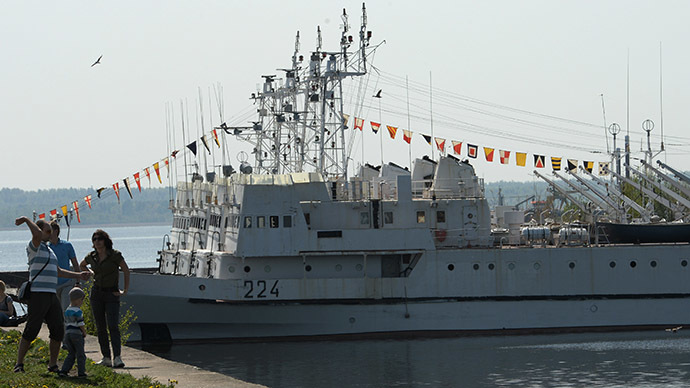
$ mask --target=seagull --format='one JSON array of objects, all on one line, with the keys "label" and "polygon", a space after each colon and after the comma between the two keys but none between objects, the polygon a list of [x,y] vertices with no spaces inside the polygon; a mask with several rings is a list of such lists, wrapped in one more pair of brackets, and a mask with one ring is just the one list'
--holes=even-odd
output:
[{"label": "seagull", "polygon": [[372,97],[377,98],[381,98],[381,95],[382,89],[381,89]]},{"label": "seagull", "polygon": [[681,328],[682,330],[683,326],[677,326],[679,327],[669,328],[665,329],[666,332],[670,332],[677,333]]},{"label": "seagull", "polygon": [[92,67],[98,64],[100,64],[100,61],[103,55],[102,55],[90,66]]}]

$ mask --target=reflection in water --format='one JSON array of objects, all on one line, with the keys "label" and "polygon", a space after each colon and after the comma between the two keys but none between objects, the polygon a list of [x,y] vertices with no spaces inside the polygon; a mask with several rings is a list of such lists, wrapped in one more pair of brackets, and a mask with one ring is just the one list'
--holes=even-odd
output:
[{"label": "reflection in water", "polygon": [[297,342],[190,345],[174,345],[169,349],[149,350],[164,357],[228,375],[238,379],[274,387],[500,387],[685,387],[690,385],[689,330],[688,334],[659,332],[574,334],[500,337],[475,337],[436,339]]}]

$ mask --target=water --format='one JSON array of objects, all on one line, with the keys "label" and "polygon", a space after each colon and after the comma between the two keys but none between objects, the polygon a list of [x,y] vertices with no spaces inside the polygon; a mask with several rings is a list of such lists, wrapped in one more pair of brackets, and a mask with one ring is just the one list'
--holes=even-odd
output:
[{"label": "water", "polygon": [[[170,233],[170,225],[149,225],[143,226],[136,225],[132,226],[111,226],[102,228],[108,233],[113,241],[113,247],[121,251],[128,265],[133,268],[152,267],[157,266],[157,252],[163,247],[163,236]],[[29,230],[24,224],[13,229],[0,230],[0,271],[27,271],[27,258],[25,249],[31,237]],[[78,261],[82,260],[85,255],[92,250],[91,236],[97,227],[71,227],[69,241],[73,244]],[[67,228],[63,225],[60,238],[67,239]]]},{"label": "water", "polygon": [[687,333],[649,332],[605,333],[449,338],[441,339],[330,341],[189,345],[175,345],[167,351],[157,351],[160,356],[231,376],[238,379],[273,387],[575,387],[600,387],[661,388],[690,386],[690,328]]}]

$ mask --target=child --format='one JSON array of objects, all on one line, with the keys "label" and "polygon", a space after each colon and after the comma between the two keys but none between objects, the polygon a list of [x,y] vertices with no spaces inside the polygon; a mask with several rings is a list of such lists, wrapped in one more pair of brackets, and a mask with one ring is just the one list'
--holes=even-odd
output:
[{"label": "child", "polygon": [[12,298],[5,294],[6,288],[6,284],[0,279],[0,326],[4,326],[8,324],[10,320],[10,317],[14,316],[15,313]]},{"label": "child", "polygon": [[83,318],[83,314],[80,308],[83,302],[85,295],[82,289],[76,287],[71,289],[69,293],[70,305],[66,310],[64,314],[65,320],[65,333],[63,342],[69,353],[64,362],[61,370],[58,376],[66,377],[74,364],[76,358],[78,370],[78,377],[87,377],[85,369],[86,358],[84,348],[84,338],[86,335],[85,324]]}]

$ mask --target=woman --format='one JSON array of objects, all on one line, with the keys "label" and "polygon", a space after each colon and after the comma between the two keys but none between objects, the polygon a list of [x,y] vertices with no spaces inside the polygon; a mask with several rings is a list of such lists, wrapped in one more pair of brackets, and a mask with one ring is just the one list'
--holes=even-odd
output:
[{"label": "woman", "polygon": [[[93,250],[81,261],[80,266],[81,270],[89,270],[88,265],[94,276],[94,284],[91,291],[90,300],[91,308],[97,329],[99,343],[103,359],[96,364],[121,368],[125,365],[121,358],[121,341],[119,329],[119,316],[120,296],[126,295],[129,287],[130,271],[122,255],[118,250],[114,250],[112,241],[105,231],[98,229],[92,235]],[[124,273],[124,291],[119,289],[119,268]],[[107,340],[109,331],[113,358],[111,359],[110,345]]]}]

